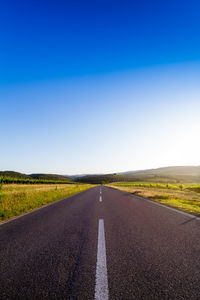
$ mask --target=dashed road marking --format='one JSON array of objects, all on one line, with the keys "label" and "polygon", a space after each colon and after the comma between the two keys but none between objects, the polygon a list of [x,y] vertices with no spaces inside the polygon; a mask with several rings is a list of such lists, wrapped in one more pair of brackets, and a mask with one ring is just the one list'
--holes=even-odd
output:
[{"label": "dashed road marking", "polygon": [[102,202],[102,195],[101,186],[100,188],[100,193],[99,202]]},{"label": "dashed road marking", "polygon": [[98,238],[97,258],[96,273],[95,295],[94,299],[97,300],[107,300],[109,299],[108,292],[108,284],[107,273],[106,254],[105,236],[104,227],[104,221],[103,219],[99,219]]}]

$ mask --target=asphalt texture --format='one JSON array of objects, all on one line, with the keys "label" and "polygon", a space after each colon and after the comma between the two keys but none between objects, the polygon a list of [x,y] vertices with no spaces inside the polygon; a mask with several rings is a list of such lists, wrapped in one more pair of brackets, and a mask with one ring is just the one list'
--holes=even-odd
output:
[{"label": "asphalt texture", "polygon": [[95,299],[95,284],[99,218],[104,220],[109,299],[115,300],[124,299],[200,299],[200,220],[163,207],[121,191],[102,186],[102,202],[99,201],[100,187],[95,187],[4,224],[0,226],[0,299],[55,299],[80,300]]}]

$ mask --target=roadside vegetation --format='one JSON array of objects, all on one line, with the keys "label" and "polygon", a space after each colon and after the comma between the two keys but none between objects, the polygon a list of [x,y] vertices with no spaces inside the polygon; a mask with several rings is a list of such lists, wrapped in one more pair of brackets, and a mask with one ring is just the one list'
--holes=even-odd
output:
[{"label": "roadside vegetation", "polygon": [[44,184],[28,182],[28,184],[10,184],[4,184],[0,183],[0,222],[4,221],[15,216],[19,215],[32,210],[32,209],[37,208],[60,199],[67,197],[93,187],[91,184],[73,184],[75,183],[61,184],[57,183],[51,184],[48,183]]},{"label": "roadside vegetation", "polygon": [[163,204],[185,211],[192,214],[200,216],[200,185],[185,185],[181,184],[177,185],[156,183],[142,182],[138,183],[138,182],[120,182],[114,183],[108,185],[108,186],[134,194],[157,202]]},{"label": "roadside vegetation", "polygon": [[13,184],[11,183],[20,184],[67,184],[67,183],[71,184],[72,182],[72,181],[54,180],[40,179],[22,178],[8,177],[0,176],[0,184]]},{"label": "roadside vegetation", "polygon": [[29,175],[13,171],[0,171],[0,183],[24,183],[24,184],[31,183],[31,184],[38,183],[65,183],[70,182],[71,184],[72,180],[71,177],[63,175],[53,174],[31,174]]}]

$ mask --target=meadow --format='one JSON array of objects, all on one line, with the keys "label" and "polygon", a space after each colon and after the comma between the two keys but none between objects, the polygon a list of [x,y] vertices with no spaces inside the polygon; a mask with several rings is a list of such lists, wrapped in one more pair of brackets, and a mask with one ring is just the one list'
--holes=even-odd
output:
[{"label": "meadow", "polygon": [[200,185],[185,185],[181,184],[177,185],[167,184],[153,183],[139,182],[141,183],[135,182],[121,182],[117,183],[114,183],[107,185],[139,196],[144,197],[162,204],[166,205],[191,213],[195,215],[200,216]]},{"label": "meadow", "polygon": [[29,183],[30,184],[4,184],[0,183],[0,222],[7,220],[15,216],[17,216],[47,204],[55,201],[72,195],[93,187],[93,185],[89,184],[66,184],[62,183],[62,184],[57,183],[51,184],[41,184],[37,183],[33,184]]}]

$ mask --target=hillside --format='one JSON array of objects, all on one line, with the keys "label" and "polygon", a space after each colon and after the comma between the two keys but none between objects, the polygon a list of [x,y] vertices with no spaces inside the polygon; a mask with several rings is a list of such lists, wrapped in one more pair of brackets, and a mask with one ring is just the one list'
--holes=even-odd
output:
[{"label": "hillside", "polygon": [[132,171],[120,173],[118,174],[129,175],[136,175],[138,176],[146,174],[160,175],[183,176],[200,176],[200,166],[173,166],[169,167],[164,167],[155,169],[151,169],[136,171]]},{"label": "hillside", "polygon": [[42,174],[30,174],[29,176],[34,179],[50,180],[61,181],[71,181],[71,178],[63,175],[53,174],[44,174],[40,173]]},{"label": "hillside", "polygon": [[0,171],[0,177],[5,177],[17,179],[33,179],[44,180],[61,181],[71,181],[72,179],[68,176],[59,175],[55,174],[31,174],[29,175],[18,172],[12,171]]},{"label": "hillside", "polygon": [[8,177],[15,178],[26,179],[30,179],[30,177],[28,175],[21,173],[13,171],[0,171],[0,177]]},{"label": "hillside", "polygon": [[190,184],[195,183],[200,183],[200,166],[176,166],[174,167],[167,167],[155,169],[151,169],[138,171],[131,171],[114,174],[96,175],[89,175],[76,178],[76,180],[81,182],[100,183],[105,182],[107,183],[121,181],[135,181],[139,182],[140,181],[164,183],[171,183],[173,184],[186,183]]},{"label": "hillside", "polygon": [[0,171],[0,177],[6,177],[22,179],[50,180],[55,181],[74,181],[86,183],[94,183],[92,184],[107,183],[124,181],[145,182],[143,181],[149,182],[168,183],[177,184],[181,183],[186,184],[200,183],[200,166],[174,166],[170,167],[166,167],[154,169],[150,169],[137,171],[131,171],[119,173],[107,174],[97,174],[89,175],[91,174],[84,175],[68,176],[56,174],[45,174],[41,173],[29,175],[17,172],[11,171]]}]

